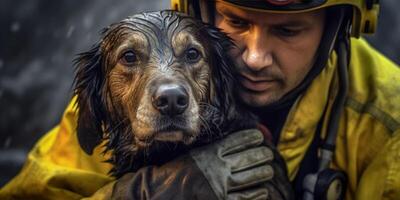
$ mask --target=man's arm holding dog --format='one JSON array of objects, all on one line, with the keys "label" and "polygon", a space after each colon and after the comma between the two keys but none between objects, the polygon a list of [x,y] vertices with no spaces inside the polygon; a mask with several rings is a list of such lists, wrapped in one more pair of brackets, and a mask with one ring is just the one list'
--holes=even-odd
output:
[{"label": "man's arm holding dog", "polygon": [[278,158],[277,152],[271,147],[264,146],[264,138],[260,131],[252,129],[232,133],[225,138],[214,143],[191,150],[190,153],[179,157],[161,166],[153,166],[142,168],[138,172],[126,174],[122,178],[118,180],[114,188],[112,199],[124,199],[128,200],[143,199],[206,199],[210,200],[215,199],[294,199],[291,189],[290,183],[287,177],[283,161],[275,158]]}]

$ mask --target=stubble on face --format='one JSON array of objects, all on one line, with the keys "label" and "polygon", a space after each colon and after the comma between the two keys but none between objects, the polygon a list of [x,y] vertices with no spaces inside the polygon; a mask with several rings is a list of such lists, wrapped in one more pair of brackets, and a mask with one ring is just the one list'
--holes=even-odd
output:
[{"label": "stubble on face", "polygon": [[[285,76],[280,69],[276,67],[272,67],[266,68],[261,71],[256,72],[249,70],[249,68],[243,60],[240,53],[239,49],[234,49],[230,51],[230,55],[234,58],[236,65],[236,70],[238,71],[239,77],[238,94],[241,98],[242,102],[251,107],[261,107],[266,106],[278,101],[283,95],[280,91],[284,91],[287,86],[286,85],[287,80],[286,80]],[[245,87],[246,83],[252,84],[247,82],[247,77],[258,80],[270,80],[263,83],[266,89],[261,91],[256,91],[249,89]]]}]

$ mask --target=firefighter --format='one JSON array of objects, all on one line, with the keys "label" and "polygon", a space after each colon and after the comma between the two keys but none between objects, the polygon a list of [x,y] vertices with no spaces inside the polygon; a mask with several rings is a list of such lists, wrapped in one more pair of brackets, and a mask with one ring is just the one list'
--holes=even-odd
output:
[{"label": "firefighter", "polygon": [[[240,84],[238,89],[241,100],[260,117],[262,123],[271,131],[279,152],[285,161],[293,191],[279,185],[267,189],[260,183],[280,181],[274,174],[275,166],[257,172],[258,165],[251,165],[248,151],[271,149],[267,147],[240,145],[258,140],[261,134],[255,130],[246,130],[235,133],[220,141],[192,151],[188,154],[158,167],[145,167],[135,174],[128,174],[120,179],[115,180],[106,175],[110,167],[102,162],[101,147],[96,148],[92,156],[86,155],[80,148],[75,135],[76,117],[73,100],[65,112],[60,124],[43,137],[31,151],[20,174],[0,191],[0,199],[103,199],[112,198],[133,199],[151,197],[162,199],[183,199],[193,197],[216,199],[262,199],[277,197],[284,199],[400,199],[400,104],[400,68],[374,49],[360,35],[375,32],[380,3],[375,0],[258,0],[251,1],[229,0],[204,1],[190,0],[171,0],[172,8],[203,20],[220,28],[232,38],[238,48],[231,52],[236,61]],[[234,162],[215,156],[215,152],[234,145],[240,150],[230,157]],[[235,177],[231,171],[236,165],[249,166],[243,170],[243,176]]]}]

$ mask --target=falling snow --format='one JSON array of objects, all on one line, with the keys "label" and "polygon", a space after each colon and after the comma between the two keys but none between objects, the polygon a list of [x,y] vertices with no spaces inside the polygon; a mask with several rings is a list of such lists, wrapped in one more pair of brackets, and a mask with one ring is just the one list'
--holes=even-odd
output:
[{"label": "falling snow", "polygon": [[75,29],[75,26],[71,25],[73,26],[69,26],[66,36],[66,38],[70,38],[73,33]]},{"label": "falling snow", "polygon": [[4,143],[3,148],[8,148],[10,146],[12,139],[12,137],[10,136],[8,137],[7,137]]},{"label": "falling snow", "polygon": [[18,22],[13,22],[11,25],[11,29],[10,27],[11,32],[15,32],[14,33],[19,31],[20,29],[20,23]]}]

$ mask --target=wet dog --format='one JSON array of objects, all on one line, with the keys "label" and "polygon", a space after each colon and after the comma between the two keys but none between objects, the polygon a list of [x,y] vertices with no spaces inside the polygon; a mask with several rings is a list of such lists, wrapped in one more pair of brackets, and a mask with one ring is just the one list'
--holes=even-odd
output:
[{"label": "wet dog", "polygon": [[255,121],[250,113],[246,111],[234,100],[235,74],[233,63],[227,53],[233,46],[230,38],[215,28],[190,17],[171,11],[162,11],[135,15],[110,26],[103,31],[101,41],[89,51],[79,55],[76,63],[75,94],[78,98],[79,115],[77,132],[80,145],[85,152],[91,154],[94,148],[105,140],[105,150],[113,152],[110,161],[114,166],[111,174],[118,177],[127,172],[136,170],[145,165],[162,163],[194,146],[203,144],[222,137],[232,131],[245,128],[255,127]]}]

